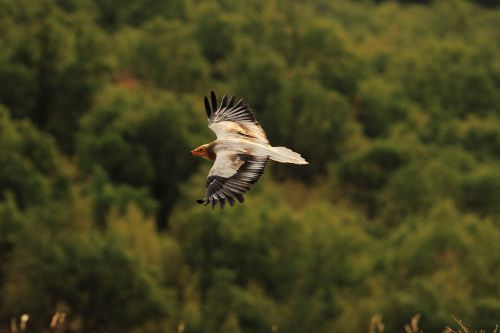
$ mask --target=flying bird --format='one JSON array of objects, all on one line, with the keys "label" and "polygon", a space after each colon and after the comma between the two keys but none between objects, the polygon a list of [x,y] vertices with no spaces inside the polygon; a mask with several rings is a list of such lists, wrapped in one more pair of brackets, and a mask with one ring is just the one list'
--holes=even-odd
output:
[{"label": "flying bird", "polygon": [[285,147],[275,147],[271,146],[264,131],[255,117],[253,110],[241,99],[236,103],[234,95],[229,98],[225,95],[218,106],[216,94],[212,91],[210,95],[210,100],[205,96],[204,103],[208,119],[208,126],[216,135],[217,139],[210,143],[202,145],[191,151],[188,155],[199,156],[214,162],[206,181],[206,193],[204,199],[197,200],[198,203],[207,205],[211,203],[213,209],[218,203],[223,210],[226,202],[232,207],[237,200],[243,204],[244,198],[243,194],[247,192],[253,184],[257,182],[264,171],[267,161],[271,160],[283,163],[304,164],[309,164],[301,155]]}]

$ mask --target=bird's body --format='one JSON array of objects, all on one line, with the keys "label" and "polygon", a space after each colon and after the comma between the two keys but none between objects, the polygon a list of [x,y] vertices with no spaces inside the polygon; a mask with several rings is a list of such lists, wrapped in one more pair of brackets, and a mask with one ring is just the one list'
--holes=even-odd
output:
[{"label": "bird's body", "polygon": [[208,175],[206,185],[207,189],[205,198],[197,202],[206,204],[211,203],[214,208],[218,203],[223,208],[226,201],[232,206],[236,200],[243,202],[243,194],[258,180],[264,169],[268,159],[283,163],[308,164],[298,153],[284,147],[275,147],[271,146],[261,126],[256,120],[252,110],[241,100],[235,104],[234,96],[229,100],[224,96],[218,108],[215,93],[211,92],[211,105],[205,96],[205,106],[209,122],[209,128],[218,136],[215,141],[201,146],[192,151],[191,154],[215,161]]}]

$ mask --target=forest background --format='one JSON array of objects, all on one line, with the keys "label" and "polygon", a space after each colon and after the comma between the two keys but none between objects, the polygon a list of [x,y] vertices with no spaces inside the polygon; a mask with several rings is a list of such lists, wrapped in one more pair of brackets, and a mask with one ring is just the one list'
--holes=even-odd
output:
[{"label": "forest background", "polygon": [[[457,317],[473,328],[492,329],[500,320],[500,15],[497,1],[387,1],[269,0],[236,1],[0,0],[0,332],[9,332],[11,320],[29,314],[28,332],[46,332],[55,313],[66,315],[59,331],[76,332],[367,332],[371,316],[381,315],[386,332],[400,332],[413,315],[421,313],[420,326],[425,332],[440,332]],[[211,91],[243,98],[251,105],[274,145],[291,147],[311,162],[307,167],[270,164],[260,182],[247,194],[245,204],[221,211],[199,206],[194,201],[204,195],[205,178],[212,163],[185,156],[193,148],[214,138],[207,125],[202,97]]]}]

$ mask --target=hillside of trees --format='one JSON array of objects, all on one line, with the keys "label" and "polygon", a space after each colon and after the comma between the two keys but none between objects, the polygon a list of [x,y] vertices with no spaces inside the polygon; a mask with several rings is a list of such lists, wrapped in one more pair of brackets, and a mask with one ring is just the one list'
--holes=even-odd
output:
[{"label": "hillside of trees", "polygon": [[[22,314],[29,314],[26,332],[194,333],[327,332],[368,332],[371,316],[381,315],[387,332],[402,332],[412,315],[421,314],[420,327],[424,332],[442,332],[445,326],[454,326],[452,314],[474,329],[492,330],[500,321],[500,12],[495,1],[411,1],[167,0],[116,1],[112,0],[0,0],[0,333],[9,332]],[[269,163],[265,174],[246,196],[245,204],[223,210],[196,205],[195,200],[203,196],[210,162],[185,156],[191,149],[215,139],[207,124],[202,98],[211,91],[246,99],[274,145],[291,147],[311,162],[307,167]],[[50,329],[55,313],[64,314],[64,319]]]}]

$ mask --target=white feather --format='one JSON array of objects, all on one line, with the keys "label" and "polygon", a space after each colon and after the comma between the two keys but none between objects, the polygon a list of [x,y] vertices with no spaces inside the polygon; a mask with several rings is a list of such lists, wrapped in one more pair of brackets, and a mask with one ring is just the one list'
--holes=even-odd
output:
[{"label": "white feather", "polygon": [[[308,162],[299,154],[285,147],[273,147],[267,143],[261,143],[246,139],[236,138],[228,139],[216,140],[216,144],[214,150],[217,156],[221,153],[225,153],[227,151],[239,154],[247,154],[257,156],[267,156],[272,160],[283,163],[302,164],[308,164]],[[217,157],[216,163],[220,159]]]},{"label": "white feather", "polygon": [[242,122],[223,121],[221,122],[214,123],[208,126],[216,135],[218,139],[247,139],[252,140],[263,143],[268,143],[264,130],[258,124],[251,122],[246,121]]},{"label": "white feather", "polygon": [[269,155],[270,159],[279,162],[283,163],[304,164],[308,164],[308,163],[300,154],[289,149],[285,147],[271,147],[271,154]]},{"label": "white feather", "polygon": [[238,156],[236,151],[230,149],[228,150],[219,150],[216,152],[217,156],[215,161],[212,167],[209,172],[209,176],[219,176],[224,178],[228,178],[232,176],[237,172],[240,167],[244,162]]}]

